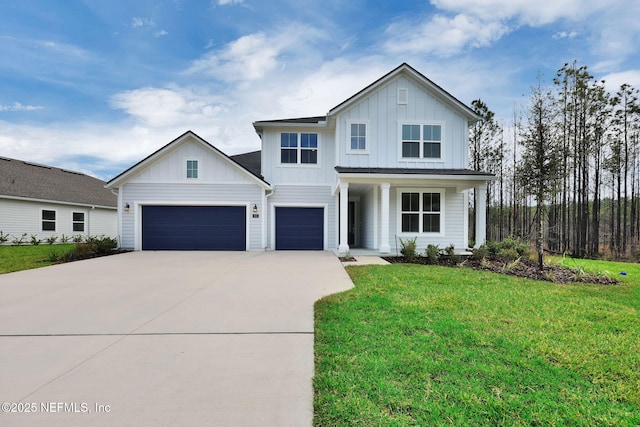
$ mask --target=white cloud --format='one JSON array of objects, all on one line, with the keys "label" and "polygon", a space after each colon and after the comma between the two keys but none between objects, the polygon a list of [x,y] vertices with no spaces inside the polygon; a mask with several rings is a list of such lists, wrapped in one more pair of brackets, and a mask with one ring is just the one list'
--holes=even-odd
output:
[{"label": "white cloud", "polygon": [[579,34],[575,31],[565,32],[567,31],[560,31],[552,35],[552,38],[558,40],[556,39],[561,39],[570,38],[568,39],[574,38]]},{"label": "white cloud", "polygon": [[123,110],[143,126],[154,127],[168,127],[199,123],[206,123],[220,114],[225,109],[215,97],[205,93],[199,93],[187,88],[172,87],[168,88],[156,88],[149,87],[122,92],[115,95],[110,100],[113,107]]},{"label": "white cloud", "polygon": [[613,94],[617,92],[622,84],[628,84],[636,88],[640,89],[640,69],[633,70],[629,70],[608,74],[603,76],[598,79],[605,80],[605,87],[609,92]]},{"label": "white cloud", "polygon": [[385,49],[390,52],[395,53],[401,52],[428,53],[446,57],[453,55],[469,47],[476,48],[490,45],[509,31],[507,26],[498,21],[485,21],[466,14],[459,14],[451,18],[436,13],[427,21],[420,24],[407,21],[395,22],[387,28],[386,33],[390,38],[385,44]]},{"label": "white cloud", "polygon": [[40,106],[24,105],[18,102],[16,102],[11,105],[1,105],[0,103],[0,112],[5,111],[30,111],[39,110],[43,108],[44,107]]},{"label": "white cloud", "polygon": [[155,38],[156,37],[160,37],[170,34],[165,30],[161,30],[154,33]]},{"label": "white cloud", "polygon": [[143,17],[133,17],[131,22],[131,26],[134,28],[147,27],[153,27],[155,26],[155,22],[151,18]]},{"label": "white cloud", "polygon": [[466,13],[488,21],[512,19],[520,23],[535,26],[547,24],[563,18],[572,19],[580,19],[591,13],[608,8],[607,3],[600,0],[538,0],[534,1],[528,0],[431,0],[432,4],[438,8],[451,13]]},{"label": "white cloud", "polygon": [[244,0],[219,0],[215,1],[216,4],[221,6],[239,4],[243,4],[244,2]]}]

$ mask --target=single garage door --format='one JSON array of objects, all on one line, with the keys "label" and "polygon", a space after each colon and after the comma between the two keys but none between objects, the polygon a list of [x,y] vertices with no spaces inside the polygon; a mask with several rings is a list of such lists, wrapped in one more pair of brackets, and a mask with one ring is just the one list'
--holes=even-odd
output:
[{"label": "single garage door", "polygon": [[275,215],[276,219],[275,231],[276,245],[277,250],[324,250],[324,208],[276,207]]},{"label": "single garage door", "polygon": [[142,206],[142,250],[246,250],[246,206]]}]

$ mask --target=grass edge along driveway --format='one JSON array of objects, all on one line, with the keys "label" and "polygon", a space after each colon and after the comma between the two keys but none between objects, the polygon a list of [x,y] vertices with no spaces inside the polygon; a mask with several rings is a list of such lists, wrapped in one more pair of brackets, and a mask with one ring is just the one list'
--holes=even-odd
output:
[{"label": "grass edge along driveway", "polygon": [[354,266],[346,268],[356,286],[353,290],[327,297],[316,303],[314,403],[314,422],[315,426],[509,425],[638,426],[640,422],[640,266],[620,263],[589,264],[588,269],[627,270],[623,283],[617,286],[561,285],[466,269],[416,265]]}]

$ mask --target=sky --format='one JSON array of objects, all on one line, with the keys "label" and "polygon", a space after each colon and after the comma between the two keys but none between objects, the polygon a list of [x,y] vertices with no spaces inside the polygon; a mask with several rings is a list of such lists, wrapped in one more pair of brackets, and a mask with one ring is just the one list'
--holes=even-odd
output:
[{"label": "sky", "polygon": [[1,0],[0,11],[0,156],[14,158],[83,172],[107,181],[190,129],[229,155],[260,149],[260,141],[252,126],[253,121],[321,115],[405,61],[466,104],[481,98],[501,121],[511,122],[515,109],[521,111],[539,77],[550,86],[558,68],[575,59],[613,92],[624,82],[640,88],[640,0],[270,0]]}]

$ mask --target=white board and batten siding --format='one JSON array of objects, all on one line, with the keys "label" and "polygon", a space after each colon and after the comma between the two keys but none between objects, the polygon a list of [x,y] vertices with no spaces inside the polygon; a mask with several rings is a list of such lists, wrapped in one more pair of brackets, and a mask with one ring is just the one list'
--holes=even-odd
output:
[{"label": "white board and batten siding", "polygon": [[278,185],[274,187],[274,191],[268,199],[268,213],[269,217],[267,223],[270,224],[268,231],[268,247],[275,250],[275,208],[280,207],[319,207],[324,208],[324,248],[329,249],[337,247],[337,196],[332,195],[332,187],[327,185]]},{"label": "white board and batten siding", "polygon": [[[336,122],[336,140],[341,142],[338,144],[339,156],[338,164],[345,167],[426,168],[466,168],[468,163],[467,147],[468,135],[467,120],[442,101],[434,96],[406,75],[402,75],[373,92],[353,106],[339,113]],[[401,126],[403,124],[442,124],[442,160],[430,161],[424,159],[416,160],[401,159]],[[350,142],[350,123],[367,123],[367,149],[364,154],[348,150]],[[401,87],[407,89],[407,104],[398,104],[398,91]]]},{"label": "white board and batten siding", "polygon": [[[59,239],[63,236],[70,237],[79,235],[84,236],[98,236],[117,237],[117,215],[116,208],[97,207],[37,201],[1,198],[0,203],[0,232],[9,235],[9,240],[4,244],[11,244],[12,240],[20,238],[23,234],[27,233],[26,242],[30,241],[32,235],[41,240],[54,236]],[[42,226],[42,210],[55,211],[55,231],[43,231]],[[73,213],[84,213],[84,231],[73,231]]]},{"label": "white board and batten siding", "polygon": [[[285,127],[281,128],[265,128],[262,138],[262,173],[266,181],[273,184],[307,183],[332,185],[335,181],[335,144],[333,131],[323,128]],[[302,133],[318,133],[318,164],[281,164],[281,132]]]}]

